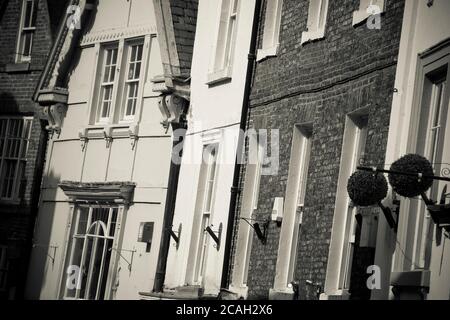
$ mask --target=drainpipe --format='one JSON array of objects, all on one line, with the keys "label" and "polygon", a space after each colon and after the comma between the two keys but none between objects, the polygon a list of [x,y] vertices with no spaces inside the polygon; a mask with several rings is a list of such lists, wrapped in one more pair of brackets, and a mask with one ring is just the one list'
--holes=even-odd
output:
[{"label": "drainpipe", "polygon": [[[163,225],[160,248],[158,256],[157,266],[153,288],[153,292],[159,293],[163,292],[166,269],[171,237],[169,232],[172,228],[174,215],[179,176],[181,164],[181,155],[179,155],[180,149],[176,147],[178,144],[184,142],[185,134],[187,127],[187,123],[185,119],[186,107],[185,107],[179,122],[173,122],[170,124],[172,129],[173,135],[172,149],[167,191],[163,221]],[[176,136],[177,129],[182,129],[181,134]],[[180,160],[176,163],[171,159],[179,158]],[[189,103],[183,99],[185,104]]]},{"label": "drainpipe", "polygon": [[[236,214],[236,208],[239,191],[239,183],[241,166],[239,158],[243,151],[243,143],[244,143],[242,135],[240,133],[239,138],[238,149],[236,155],[235,169],[234,172],[229,209],[226,239],[224,253],[224,258],[221,285],[222,288],[227,288],[229,284],[229,279],[228,275],[230,267],[230,262],[234,222]],[[248,110],[253,73],[256,57],[257,38],[262,6],[262,0],[256,0],[255,5],[250,46],[248,57],[248,63],[247,67],[243,101],[241,115],[240,128],[242,132],[246,129]]]}]

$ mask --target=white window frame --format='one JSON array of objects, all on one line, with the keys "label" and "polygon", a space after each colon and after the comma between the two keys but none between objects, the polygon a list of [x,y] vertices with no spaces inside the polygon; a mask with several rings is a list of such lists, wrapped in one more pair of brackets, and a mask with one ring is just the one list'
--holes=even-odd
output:
[{"label": "white window frame", "polygon": [[363,156],[367,138],[368,126],[367,127],[368,110],[362,109],[347,115],[346,117],[337,188],[330,247],[325,285],[325,295],[335,295],[345,297],[349,297],[349,292],[351,276],[351,269],[353,258],[353,251],[355,243],[356,221],[357,208],[352,203],[347,192],[347,185],[349,177],[355,172],[360,160]]},{"label": "white window frame", "polygon": [[[119,82],[120,62],[119,51],[119,43],[114,43],[112,44],[104,45],[102,49],[101,75],[98,80],[98,98],[96,112],[96,124],[110,123],[111,115],[114,114],[114,108],[116,100],[116,93]],[[109,111],[107,116],[105,117],[102,116],[105,99],[103,93],[105,87],[111,87],[111,95],[109,100]],[[115,64],[107,64],[108,52],[111,50],[116,52],[116,59]],[[104,81],[105,73],[107,66],[109,69],[108,74],[109,76],[108,81]],[[111,82],[111,69],[114,65],[114,74]]]},{"label": "white window frame", "polygon": [[[34,36],[36,29],[36,13],[37,7],[36,9],[37,1],[35,0],[22,0],[22,6],[21,13],[19,30],[17,42],[16,53],[16,63],[26,62],[30,62]],[[27,55],[24,54],[24,42],[26,38],[25,34],[29,33],[31,37],[30,41],[30,45],[29,54]],[[32,6],[29,23],[26,27],[25,24],[27,3],[31,1],[31,8]]]},{"label": "white window frame", "polygon": [[[122,38],[113,42],[96,44],[96,57],[97,55],[94,77],[92,89],[90,95],[90,102],[88,122],[88,126],[101,127],[116,125],[129,125],[138,123],[140,118],[143,100],[144,87],[148,72],[148,62],[150,55],[150,46],[153,36],[151,35],[142,35],[131,38]],[[132,45],[143,44],[142,55],[142,59],[140,62],[140,69],[139,78],[133,79],[134,83],[138,83],[136,104],[134,115],[124,116],[127,99],[127,83],[129,83],[127,77],[129,69],[129,57]],[[113,85],[111,108],[108,117],[101,117],[102,102],[101,87],[105,71],[106,51],[113,47],[117,48],[116,74],[113,82],[109,83]]]},{"label": "white window frame", "polygon": [[295,267],[297,258],[297,252],[298,240],[303,213],[310,159],[311,158],[312,136],[312,124],[309,123],[295,125],[293,131],[288,175],[283,216],[283,222],[281,226],[280,238],[277,257],[276,272],[274,283],[273,290],[279,292],[292,292],[292,288],[288,285],[294,280]]},{"label": "white window frame", "polygon": [[[121,105],[120,117],[120,121],[125,122],[132,122],[135,118],[138,110],[139,98],[139,90],[142,90],[142,73],[144,72],[143,67],[145,59],[144,52],[145,46],[143,38],[133,41],[128,42],[126,47],[126,70],[123,81],[124,81],[123,91]],[[137,84],[134,100],[135,100],[134,113],[129,115],[126,114],[127,109],[127,105],[129,97],[129,90],[132,84]],[[142,51],[140,60],[131,61],[132,48],[135,46],[140,46]],[[132,63],[140,65],[139,70],[139,76],[129,79],[130,66]]]},{"label": "white window frame", "polygon": [[202,151],[202,162],[200,170],[200,179],[197,191],[197,198],[200,199],[200,211],[196,213],[198,220],[198,230],[192,235],[196,237],[193,240],[195,256],[193,266],[193,283],[197,285],[202,285],[206,269],[207,258],[209,243],[209,237],[204,229],[209,226],[213,217],[216,187],[219,168],[219,143],[206,144]]},{"label": "white window frame", "polygon": [[216,39],[213,51],[213,57],[211,60],[210,70],[207,76],[207,84],[211,85],[221,81],[223,81],[231,79],[231,75],[233,62],[234,49],[236,45],[236,40],[238,25],[238,20],[241,2],[241,0],[220,0],[220,8],[218,16],[218,27]]},{"label": "white window frame", "polygon": [[[434,80],[426,79],[427,87],[424,91],[424,95],[428,95],[428,101],[424,102],[421,113],[417,146],[416,151],[428,159],[432,164],[434,169],[437,173],[441,171],[443,161],[442,156],[444,150],[446,129],[449,125],[447,117],[449,113],[448,106],[448,100],[445,95],[448,97],[448,73],[444,79]],[[415,199],[411,199],[411,210],[415,211],[416,220],[414,234],[414,244],[412,254],[412,270],[418,269],[423,270],[429,269],[431,260],[431,247],[432,243],[429,239],[433,239],[433,229],[434,225],[423,201]],[[427,196],[431,199],[437,199],[441,196],[439,192],[442,188],[439,182],[434,182],[432,186],[427,192]]]},{"label": "white window frame", "polygon": [[3,245],[0,245],[0,292],[6,292],[7,288],[8,264],[7,251],[8,250],[7,246]]},{"label": "white window frame", "polygon": [[307,26],[307,30],[302,32],[301,45],[311,41],[324,38],[325,34],[325,30],[327,19],[329,0],[309,0],[309,4]]},{"label": "white window frame", "polygon": [[283,4],[283,0],[267,0],[266,10],[265,15],[264,30],[262,44],[262,48],[257,50],[257,61],[260,61],[268,57],[276,56],[278,52],[279,44],[279,38],[281,23],[282,8]]},{"label": "white window frame", "polygon": [[[0,125],[0,201],[15,202],[20,201],[20,186],[25,174],[25,170],[27,162],[27,156],[30,140],[33,122],[33,117],[0,117],[0,121],[5,125]],[[3,196],[4,189],[5,187],[3,174],[6,167],[6,161],[15,161],[16,163],[13,176],[11,188],[11,192],[9,196]],[[12,124],[22,121],[22,126],[20,136],[9,137],[9,144],[7,134],[10,129]],[[20,173],[21,166],[23,166],[23,173]],[[12,141],[15,140],[16,144]]]},{"label": "white window frame", "polygon": [[[421,128],[424,124],[429,125],[429,114],[424,114],[424,108],[429,108],[429,102],[432,96],[430,90],[437,74],[446,73],[447,83],[445,97],[445,104],[449,103],[450,92],[448,83],[450,70],[450,48],[448,41],[442,46],[436,46],[427,50],[420,54],[417,60],[416,75],[411,107],[407,112],[411,117],[408,130],[405,134],[408,138],[405,153],[416,153],[424,155],[424,143],[419,140],[426,140],[426,136]],[[404,198],[400,207],[397,238],[398,240],[393,261],[393,269],[397,272],[409,272],[413,270],[417,272],[422,272],[422,277],[426,277],[426,268],[433,257],[429,256],[430,242],[423,240],[435,237],[432,233],[437,231],[432,222],[427,228],[427,212],[423,216],[417,208],[417,200]],[[450,110],[446,109],[447,115],[440,119],[446,119],[444,149],[442,155],[443,159],[448,159],[450,155],[449,143],[450,139]],[[442,182],[434,182],[432,191],[440,195],[446,183]],[[442,169],[438,166],[434,166],[435,174]],[[436,249],[435,243],[431,243],[432,250]]]},{"label": "white window frame", "polygon": [[[97,243],[99,239],[112,241],[108,250],[103,245],[102,261],[109,250],[110,256],[108,265],[103,265],[98,276],[95,300],[99,300],[99,289],[98,282],[106,271],[107,273],[103,300],[111,299],[111,293],[116,270],[116,261],[118,257],[117,251],[120,251],[119,240],[120,242],[120,232],[123,216],[123,207],[119,206],[92,204],[77,204],[74,208],[73,221],[70,235],[69,236],[69,244],[66,248],[66,254],[65,269],[62,271],[66,274],[61,279],[66,279],[67,274],[66,272],[68,267],[73,264],[72,260],[75,253],[75,241],[79,240],[83,240],[83,248],[81,253],[80,278],[84,274],[83,270],[86,259],[86,250],[88,238],[92,238],[93,246],[97,249]],[[106,235],[102,236],[97,234],[99,225],[101,227],[103,223],[92,222],[92,214],[95,209],[108,209],[108,217],[107,224],[102,226],[106,228]],[[66,284],[66,281],[61,281],[61,288],[62,298],[66,300],[86,300],[86,296],[81,297],[81,288],[75,288],[75,296],[68,296]],[[88,269],[85,289],[84,294],[88,293],[93,281],[92,275],[93,271],[93,261],[92,256],[96,254],[95,250],[93,255],[91,252],[91,260]],[[78,235],[81,213],[82,209],[87,209],[88,213],[88,217],[84,233]],[[87,233],[93,226],[97,228],[95,233]],[[116,219],[113,224],[112,217],[115,210]],[[110,234],[113,229],[113,235]]]},{"label": "white window frame", "polygon": [[353,14],[353,18],[352,25],[355,26],[366,20],[369,17],[374,14],[374,11],[378,11],[378,10],[370,10],[371,6],[375,6],[379,8],[379,14],[385,12],[385,0],[360,0],[360,2],[358,10],[354,11]]}]

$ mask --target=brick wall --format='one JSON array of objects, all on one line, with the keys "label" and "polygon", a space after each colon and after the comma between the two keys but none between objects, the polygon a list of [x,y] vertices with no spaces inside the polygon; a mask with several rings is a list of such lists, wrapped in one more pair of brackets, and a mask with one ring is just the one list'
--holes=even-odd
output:
[{"label": "brick wall", "polygon": [[[277,176],[262,176],[257,219],[265,219],[270,215],[275,197],[285,197],[293,129],[296,123],[313,122],[312,147],[305,203],[305,210],[298,243],[298,253],[295,278],[300,284],[300,299],[317,299],[315,288],[305,285],[308,279],[324,286],[330,241],[345,119],[347,113],[366,106],[369,111],[368,133],[365,160],[368,165],[383,164],[387,138],[399,43],[404,5],[404,1],[386,0],[386,11],[382,16],[382,30],[369,30],[366,25],[352,26],[352,13],[359,8],[359,0],[330,1],[325,35],[324,39],[301,45],[301,35],[306,27],[309,0],[283,0],[279,53],[277,57],[273,57],[257,63],[252,87],[249,118],[249,127],[280,130],[280,168]],[[267,298],[274,280],[280,229],[275,223],[271,222],[265,246],[254,237],[250,263],[248,281],[250,299]],[[374,254],[358,254],[359,266],[370,265]],[[355,267],[356,279],[364,279],[363,267]],[[260,25],[259,44],[263,29]],[[245,177],[244,169],[240,179]]]},{"label": "brick wall", "polygon": [[[43,128],[44,124],[39,114],[37,106],[32,100],[32,96],[43,69],[52,44],[51,22],[49,16],[49,10],[54,13],[54,8],[47,6],[47,0],[37,0],[36,27],[32,49],[32,57],[27,69],[18,70],[15,61],[16,46],[20,20],[22,0],[8,0],[2,10],[0,17],[0,116],[29,116],[33,117],[31,136],[27,154],[27,162],[25,171],[26,187],[19,204],[15,203],[0,202],[0,243],[9,245],[9,252],[15,251],[18,255],[10,258],[10,272],[8,276],[9,287],[16,287],[16,297],[20,297],[23,285],[26,278],[28,256],[30,248],[35,211],[39,195],[38,191],[40,186],[40,174],[43,164],[43,153],[45,149],[46,136]],[[18,251],[13,250],[14,245]],[[14,244],[10,241],[14,240]]]}]

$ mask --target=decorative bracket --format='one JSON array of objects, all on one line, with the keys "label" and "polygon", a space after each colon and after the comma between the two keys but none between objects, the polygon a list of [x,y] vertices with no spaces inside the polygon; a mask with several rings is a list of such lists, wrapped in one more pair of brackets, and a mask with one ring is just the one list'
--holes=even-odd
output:
[{"label": "decorative bracket", "polygon": [[[135,249],[131,250],[119,249],[114,248],[110,248],[109,251],[115,250],[123,260],[127,263],[129,272],[131,272],[132,268],[133,261],[134,255],[134,254],[136,251]],[[131,254],[131,258],[129,262],[121,253],[122,251],[126,252],[130,252]]]},{"label": "decorative bracket", "polygon": [[163,117],[163,121],[161,123],[166,130],[168,130],[170,124],[175,123],[180,123],[183,121],[182,117],[184,113],[187,102],[186,100],[173,94],[168,95],[164,95],[160,97],[158,104],[161,113]]},{"label": "decorative bracket", "polygon": [[173,231],[172,228],[169,228],[168,230],[170,235],[175,242],[176,246],[176,248],[178,251],[180,240],[182,228],[182,224],[180,222],[178,229],[178,231]]},{"label": "decorative bracket", "polygon": [[62,123],[67,111],[67,105],[62,103],[57,103],[49,106],[44,107],[43,113],[46,115],[49,124],[45,127],[53,137],[54,132],[55,134],[56,132],[59,137],[61,130]]},{"label": "decorative bracket", "polygon": [[[259,220],[243,218],[240,219],[244,220],[253,229],[261,243],[265,245],[267,240],[267,233],[269,225],[271,220],[270,217],[268,219],[263,221]],[[253,225],[250,221],[256,221]],[[262,231],[260,224],[262,221]]]},{"label": "decorative bracket", "polygon": [[47,258],[48,256],[51,260],[52,264],[53,267],[55,261],[56,255],[56,251],[58,247],[58,246],[53,245],[49,245],[33,244],[32,246],[33,248],[37,247],[53,249],[53,255],[49,254],[47,250]]},{"label": "decorative bracket", "polygon": [[79,130],[79,137],[81,144],[82,151],[84,151],[85,148],[87,143],[88,143],[87,129],[86,128]]},{"label": "decorative bracket", "polygon": [[132,150],[134,150],[134,148],[138,139],[139,139],[138,133],[139,129],[139,127],[137,124],[133,124],[132,126],[131,124],[128,131],[129,137],[131,141]]},{"label": "decorative bracket", "polygon": [[112,132],[112,128],[108,126],[103,129],[104,138],[106,142],[106,148],[108,148],[110,147],[112,142],[113,142]]},{"label": "decorative bracket", "polygon": [[223,225],[221,222],[217,231],[214,231],[210,228],[214,225],[209,226],[205,228],[205,231],[209,234],[216,244],[214,245],[218,252],[220,249],[221,236],[222,236]]}]

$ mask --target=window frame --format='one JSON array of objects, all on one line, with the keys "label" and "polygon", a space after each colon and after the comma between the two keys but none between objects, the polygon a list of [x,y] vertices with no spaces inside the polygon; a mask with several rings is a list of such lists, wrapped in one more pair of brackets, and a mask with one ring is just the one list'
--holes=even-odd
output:
[{"label": "window frame", "polygon": [[[117,268],[118,251],[120,251],[121,234],[120,233],[124,217],[124,207],[120,205],[83,203],[77,203],[73,205],[69,219],[68,231],[70,231],[67,237],[65,249],[65,258],[63,262],[64,269],[62,270],[60,290],[61,298],[65,300],[87,300],[79,297],[80,289],[76,288],[75,297],[67,296],[67,290],[66,286],[67,276],[66,269],[71,264],[75,251],[75,242],[78,238],[83,240],[83,247],[81,253],[81,264],[85,263],[86,258],[85,251],[88,241],[88,237],[112,240],[110,251],[111,253],[107,268],[107,278],[105,284],[104,300],[110,299],[113,286],[114,273]],[[92,218],[92,213],[94,209],[109,209],[106,236],[102,237],[93,235],[86,233],[95,222],[90,225]],[[88,217],[86,224],[84,235],[77,233],[79,226],[82,208],[88,208]],[[114,235],[111,237],[111,218],[115,209],[116,219],[114,225]],[[87,282],[92,280],[92,262],[89,266]],[[85,295],[90,287],[91,283],[85,285]],[[97,289],[96,298],[98,294],[98,287]],[[103,273],[106,270],[102,268]]]},{"label": "window frame", "polygon": [[[28,152],[30,145],[33,122],[33,117],[4,116],[0,116],[0,121],[6,121],[6,126],[4,130],[5,137],[0,131],[1,148],[0,153],[0,202],[20,202],[20,189],[22,180],[24,179],[26,166],[28,161]],[[14,140],[19,140],[17,156],[6,156],[6,152],[8,135],[7,135],[10,128],[10,123],[13,121],[22,121],[22,125],[20,137],[13,137]],[[11,196],[7,197],[3,197],[4,180],[3,179],[3,169],[6,161],[15,161],[16,163],[14,176],[11,188]],[[23,175],[19,177],[21,164],[23,167]],[[24,131],[28,128],[28,132]],[[2,130],[1,126],[0,130]]]},{"label": "window frame", "polygon": [[[37,0],[21,0],[22,5],[21,12],[20,21],[17,39],[16,54],[15,63],[29,63],[31,60],[32,48],[33,46],[34,34],[36,30],[36,23],[37,15],[36,17],[37,9]],[[23,42],[27,33],[31,34],[29,49],[29,55],[24,55],[24,48],[25,46]],[[26,13],[28,1],[32,3],[31,5],[30,24],[29,26],[25,26]]]},{"label": "window frame", "polygon": [[355,171],[361,157],[365,152],[365,147],[367,143],[369,116],[368,108],[362,108],[346,115],[344,132],[342,141],[341,155],[333,218],[330,246],[325,284],[325,295],[335,295],[344,297],[348,297],[351,277],[351,269],[353,258],[352,243],[354,247],[355,240],[357,207],[353,206],[347,192],[347,185],[348,179]]},{"label": "window frame", "polygon": [[283,4],[283,0],[266,0],[266,7],[264,27],[262,44],[262,48],[257,50],[257,61],[260,61],[266,58],[276,56],[278,52],[279,46],[279,40],[281,25],[282,10]]},{"label": "window frame", "polygon": [[[302,45],[314,40],[322,39],[325,35],[325,30],[327,22],[328,11],[329,5],[329,0],[309,0],[308,14],[307,23],[307,30],[302,32],[301,43]],[[317,9],[314,8],[317,6]]]},{"label": "window frame", "polygon": [[[93,78],[93,84],[90,95],[89,102],[89,114],[87,123],[87,127],[96,128],[110,126],[128,126],[133,124],[137,124],[140,120],[142,108],[145,82],[148,74],[148,68],[151,52],[151,42],[155,38],[153,34],[146,34],[127,38],[121,38],[111,42],[106,42],[96,43],[96,60]],[[134,80],[138,83],[135,111],[134,116],[124,117],[122,115],[126,107],[126,80],[129,67],[128,59],[131,46],[137,44],[142,44],[142,55],[139,78]],[[103,79],[105,66],[103,62],[106,50],[112,47],[117,47],[116,75],[114,79],[111,107],[109,117],[101,119],[99,117],[101,97],[101,83]]]},{"label": "window frame", "polygon": [[[219,20],[217,28],[215,43],[213,49],[212,57],[209,70],[207,77],[207,84],[211,85],[231,79],[232,68],[233,64],[233,57],[236,45],[240,8],[242,1],[240,0],[221,0],[219,5],[218,16]],[[227,20],[223,25],[222,18],[225,14]],[[231,10],[235,7],[235,11]]]},{"label": "window frame", "polygon": [[[219,169],[219,164],[220,150],[218,142],[215,142],[203,145],[202,154],[202,163],[200,167],[200,178],[197,189],[197,197],[200,201],[200,211],[196,213],[199,223],[197,232],[192,233],[197,237],[197,239],[193,238],[195,247],[194,250],[195,254],[193,264],[193,277],[192,282],[196,285],[201,285],[205,274],[209,243],[210,243],[209,238],[205,229],[210,224],[213,219],[215,196],[217,185],[217,181]],[[212,178],[211,176],[211,171],[213,166],[214,168],[214,173]],[[207,159],[203,158],[207,152]],[[207,205],[209,202],[209,208],[206,210]],[[212,155],[212,151],[214,151],[214,155]]]}]

